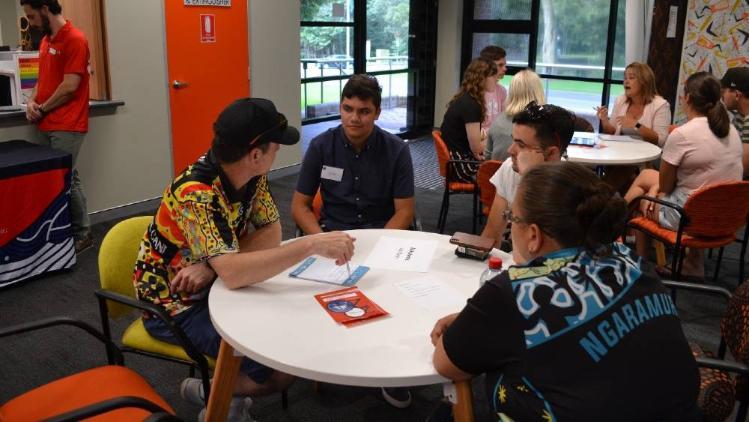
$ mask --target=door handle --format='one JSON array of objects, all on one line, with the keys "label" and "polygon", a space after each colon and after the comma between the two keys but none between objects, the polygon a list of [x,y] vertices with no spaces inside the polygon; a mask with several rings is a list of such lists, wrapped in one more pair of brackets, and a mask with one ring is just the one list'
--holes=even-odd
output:
[{"label": "door handle", "polygon": [[189,86],[189,83],[184,81],[180,81],[175,79],[172,83],[173,88],[176,89],[180,89],[185,88]]}]

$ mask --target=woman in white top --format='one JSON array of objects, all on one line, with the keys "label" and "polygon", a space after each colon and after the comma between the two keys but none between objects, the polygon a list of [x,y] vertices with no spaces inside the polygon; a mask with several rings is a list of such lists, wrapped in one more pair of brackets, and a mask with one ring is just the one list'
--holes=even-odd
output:
[{"label": "woman in white top", "polygon": [[597,115],[601,122],[603,132],[610,134],[628,134],[641,136],[645,141],[662,146],[666,139],[671,119],[671,111],[668,102],[657,94],[654,72],[646,63],[633,62],[626,67],[623,82],[625,93],[616,98],[611,119],[609,119],[607,106],[597,107]]},{"label": "woman in white top", "polygon": [[524,69],[512,77],[509,87],[509,92],[503,112],[497,116],[489,129],[486,148],[484,155],[485,159],[504,160],[509,157],[508,149],[512,143],[512,118],[534,100],[539,105],[545,104],[545,96],[539,76],[532,69]]},{"label": "woman in white top", "polygon": [[[690,76],[686,81],[685,94],[685,105],[688,122],[673,130],[663,148],[660,171],[649,169],[641,172],[624,197],[628,204],[638,196],[645,194],[682,206],[693,191],[707,185],[723,181],[737,181],[742,179],[743,170],[742,159],[742,145],[738,134],[721,102],[721,86],[717,79],[708,72],[700,72]],[[641,201],[640,208],[644,215],[658,222],[661,226],[673,230],[678,229],[679,215],[675,210],[649,201]],[[682,275],[704,277],[704,266],[701,251],[691,249],[684,260]],[[648,242],[644,234],[637,232],[637,253],[646,257]]]}]

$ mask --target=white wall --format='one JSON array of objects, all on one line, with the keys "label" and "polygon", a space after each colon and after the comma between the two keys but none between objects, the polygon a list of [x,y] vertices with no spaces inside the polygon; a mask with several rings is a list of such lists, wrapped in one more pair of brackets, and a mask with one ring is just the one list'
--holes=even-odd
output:
[{"label": "white wall", "polygon": [[441,126],[447,104],[457,90],[460,82],[460,62],[463,4],[462,0],[439,0],[437,51],[436,82],[434,124],[437,127]]},{"label": "white wall", "polygon": [[[287,117],[289,124],[301,130],[300,95],[300,23],[300,0],[273,1],[269,0],[249,0],[249,8],[251,87],[251,96],[271,99],[279,111]],[[301,142],[293,146],[282,146],[277,155],[274,168],[284,167],[301,162]]]},{"label": "white wall", "polygon": [[[113,98],[125,101],[126,105],[107,115],[93,114],[89,122],[90,128],[78,159],[78,167],[88,200],[89,212],[95,212],[160,196],[172,176],[172,167],[166,63],[163,2],[159,0],[105,0],[110,68]],[[300,126],[299,53],[299,1],[251,0],[250,7],[251,95],[271,98],[294,126]],[[21,121],[0,124],[0,141],[15,139],[33,139],[36,135],[33,127]],[[300,162],[300,145],[291,147],[282,147],[277,156],[275,169]]]}]

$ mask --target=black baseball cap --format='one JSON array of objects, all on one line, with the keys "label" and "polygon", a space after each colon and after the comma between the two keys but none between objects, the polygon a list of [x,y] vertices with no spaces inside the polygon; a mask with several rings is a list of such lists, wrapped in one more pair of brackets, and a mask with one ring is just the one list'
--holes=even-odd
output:
[{"label": "black baseball cap", "polygon": [[289,125],[284,115],[278,112],[273,102],[267,99],[247,97],[236,100],[226,107],[219,115],[213,125],[214,134],[228,145],[253,147],[272,142],[287,145],[296,144],[299,140],[299,133],[297,129]]},{"label": "black baseball cap", "polygon": [[739,91],[743,93],[749,93],[749,67],[735,67],[727,70],[721,81],[721,85],[723,88],[727,88]]}]

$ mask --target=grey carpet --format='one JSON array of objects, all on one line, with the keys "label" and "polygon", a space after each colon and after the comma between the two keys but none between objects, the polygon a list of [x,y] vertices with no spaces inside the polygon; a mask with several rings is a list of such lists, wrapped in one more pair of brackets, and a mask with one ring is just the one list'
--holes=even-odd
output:
[{"label": "grey carpet", "polygon": [[[257,399],[252,409],[253,415],[262,421],[417,421],[425,419],[441,396],[441,386],[414,387],[414,404],[404,411],[393,408],[382,400],[378,389],[341,386],[324,384],[316,394],[310,381],[298,380],[289,391],[289,410],[281,410],[279,394]],[[53,328],[46,331],[0,339],[0,403],[34,387],[55,379],[105,362],[104,348],[97,342],[73,328]],[[0,327],[57,315],[68,315],[100,326],[97,305],[93,292],[98,286],[98,246],[81,254],[77,265],[72,271],[49,275],[0,290]],[[183,401],[179,396],[178,384],[188,374],[187,367],[154,359],[128,355],[125,364],[143,375],[185,420],[194,420],[200,409]],[[723,309],[722,300],[684,293],[679,295],[678,308],[688,337],[715,350],[718,343],[718,319]],[[282,216],[284,239],[292,238],[294,229],[289,216],[290,202],[296,180],[296,174],[272,181],[271,186]],[[419,187],[416,194],[418,211],[426,231],[434,231],[442,195],[441,189],[427,189]],[[446,233],[471,230],[471,198],[460,194],[451,200]],[[736,284],[738,247],[732,246],[727,250],[719,283],[732,289]],[[478,420],[491,420],[483,393],[481,378],[474,381],[474,407]],[[415,164],[437,166],[422,154],[428,154],[431,141],[411,143]],[[92,232],[97,246],[116,220],[95,225]],[[114,325],[116,339],[135,314],[133,314]],[[712,270],[714,263],[708,259],[708,273]]]}]

